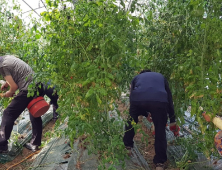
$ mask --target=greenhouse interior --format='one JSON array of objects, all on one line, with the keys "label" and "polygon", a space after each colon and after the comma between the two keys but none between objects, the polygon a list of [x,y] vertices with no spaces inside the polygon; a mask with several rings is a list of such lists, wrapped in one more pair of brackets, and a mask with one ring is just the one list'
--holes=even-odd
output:
[{"label": "greenhouse interior", "polygon": [[222,27],[222,0],[216,0],[7,0],[0,0],[0,82],[1,86],[0,97],[0,170],[155,170],[222,170],[222,165]]}]

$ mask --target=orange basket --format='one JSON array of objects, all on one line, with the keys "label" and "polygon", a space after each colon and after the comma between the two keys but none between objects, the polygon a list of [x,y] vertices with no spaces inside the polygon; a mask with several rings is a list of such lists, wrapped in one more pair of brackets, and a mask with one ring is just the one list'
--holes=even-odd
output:
[{"label": "orange basket", "polygon": [[35,98],[29,103],[27,107],[29,111],[32,115],[34,117],[39,117],[46,113],[48,110],[50,106],[44,99],[44,97],[40,96],[36,98]]}]

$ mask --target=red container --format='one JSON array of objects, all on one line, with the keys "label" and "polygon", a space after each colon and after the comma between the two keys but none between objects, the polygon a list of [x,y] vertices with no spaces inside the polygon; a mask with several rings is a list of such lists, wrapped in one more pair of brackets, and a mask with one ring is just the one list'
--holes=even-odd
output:
[{"label": "red container", "polygon": [[35,98],[29,103],[27,107],[29,111],[32,115],[34,117],[39,117],[46,113],[48,110],[50,106],[44,99],[45,98],[41,96],[36,98]]}]

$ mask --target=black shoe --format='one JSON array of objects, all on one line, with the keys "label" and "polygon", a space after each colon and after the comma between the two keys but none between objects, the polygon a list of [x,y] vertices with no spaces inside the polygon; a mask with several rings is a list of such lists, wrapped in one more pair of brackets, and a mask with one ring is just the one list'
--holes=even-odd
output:
[{"label": "black shoe", "polygon": [[161,163],[157,163],[156,166],[156,170],[165,170],[165,165]]},{"label": "black shoe", "polygon": [[0,146],[0,154],[5,154],[9,152],[8,150],[8,146]]},{"label": "black shoe", "polygon": [[28,149],[34,152],[38,150],[38,145],[34,145],[30,143],[26,143],[24,146]]}]

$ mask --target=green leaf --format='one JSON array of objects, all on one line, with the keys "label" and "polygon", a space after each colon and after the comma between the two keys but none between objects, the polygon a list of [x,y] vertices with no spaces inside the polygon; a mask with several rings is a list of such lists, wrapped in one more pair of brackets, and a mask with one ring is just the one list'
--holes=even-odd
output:
[{"label": "green leaf", "polygon": [[221,50],[217,49],[217,54],[220,58],[221,54],[220,56],[220,51]]},{"label": "green leaf", "polygon": [[101,95],[106,96],[107,95],[107,91],[103,88],[100,88],[99,91],[101,94]]},{"label": "green leaf", "polygon": [[93,95],[94,91],[95,90],[92,89],[88,90],[88,91],[85,96],[86,99]]},{"label": "green leaf", "polygon": [[36,32],[37,28],[37,26],[38,25],[34,24],[33,28]]},{"label": "green leaf", "polygon": [[106,86],[111,86],[112,83],[111,82],[108,78],[105,78],[105,82]]},{"label": "green leaf", "polygon": [[107,77],[113,80],[114,80],[114,76],[112,74],[108,73],[107,72]]},{"label": "green leaf", "polygon": [[90,79],[85,80],[82,84],[82,86],[84,86],[90,83],[91,82]]},{"label": "green leaf", "polygon": [[99,105],[102,103],[102,102],[98,95],[96,93],[96,98]]},{"label": "green leaf", "polygon": [[41,38],[41,34],[36,34],[35,37],[36,39],[40,39]]},{"label": "green leaf", "polygon": [[74,62],[73,63],[70,69],[71,71],[72,72],[73,72],[78,69],[78,64]]},{"label": "green leaf", "polygon": [[125,8],[125,2],[124,4],[123,0],[121,0],[120,3],[123,7],[124,10]]}]

